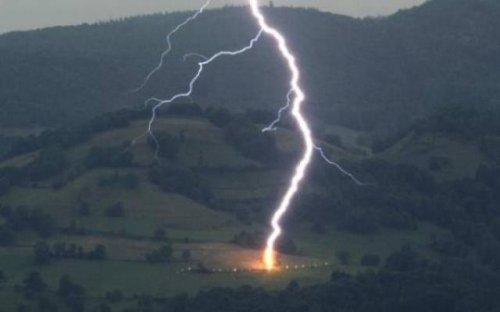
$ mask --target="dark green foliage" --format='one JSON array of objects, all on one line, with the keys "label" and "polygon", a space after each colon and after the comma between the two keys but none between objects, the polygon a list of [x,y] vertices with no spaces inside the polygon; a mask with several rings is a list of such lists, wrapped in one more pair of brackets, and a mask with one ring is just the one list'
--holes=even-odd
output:
[{"label": "dark green foliage", "polygon": [[30,225],[40,236],[45,238],[51,236],[55,232],[56,228],[56,224],[52,216],[38,209],[34,209],[31,213],[29,221]]},{"label": "dark green foliage", "polygon": [[496,105],[483,105],[475,103],[460,103],[456,104],[450,104],[439,107],[438,111],[428,120],[426,130],[432,132],[439,132],[472,140],[476,140],[486,135],[500,135],[500,108]]},{"label": "dark green foliage", "polygon": [[447,256],[452,257],[458,257],[463,258],[468,255],[469,252],[467,247],[463,243],[456,241],[452,235],[444,235],[440,236],[432,235],[430,242],[430,248],[435,251]]},{"label": "dark green foliage", "polygon": [[108,187],[118,187],[131,190],[135,189],[139,186],[140,182],[138,175],[133,173],[124,174],[120,174],[117,172],[109,175],[104,175],[99,178],[98,185],[103,188]]},{"label": "dark green foliage", "polygon": [[52,216],[38,209],[30,209],[23,207],[19,207],[15,209],[11,209],[10,207],[5,206],[0,208],[0,215],[5,219],[6,223],[5,228],[18,232],[26,230],[32,230],[38,233],[40,236],[45,238],[51,236],[56,230],[56,224]]},{"label": "dark green foliage", "polygon": [[238,220],[242,223],[246,225],[251,225],[252,223],[252,219],[250,215],[250,213],[248,209],[238,209],[236,213],[236,216]]},{"label": "dark green foliage", "polygon": [[47,296],[43,296],[38,299],[38,311],[41,312],[58,312],[59,309],[57,303],[51,298]]},{"label": "dark green foliage", "polygon": [[92,260],[102,260],[106,259],[107,255],[106,247],[103,245],[99,244],[88,254],[88,258]]},{"label": "dark green foliage", "polygon": [[113,291],[107,292],[105,296],[106,300],[112,303],[115,303],[120,302],[123,300],[124,296],[121,290],[115,290]]},{"label": "dark green foliage", "polygon": [[408,271],[413,269],[418,266],[418,262],[417,254],[411,246],[404,246],[400,251],[393,254],[387,258],[386,263],[387,268],[393,271]]},{"label": "dark green foliage", "polygon": [[112,312],[112,308],[107,304],[106,303],[102,303],[99,307],[98,311],[101,312]]},{"label": "dark green foliage", "polygon": [[450,158],[446,157],[442,157],[434,156],[429,159],[429,170],[434,171],[441,171],[450,168],[452,163],[451,162]]},{"label": "dark green foliage", "polygon": [[153,238],[156,240],[161,241],[167,239],[166,232],[163,228],[158,228],[158,230],[157,228],[153,234]]},{"label": "dark green foliage", "polygon": [[344,145],[342,139],[343,138],[338,135],[332,134],[330,134],[325,137],[325,139],[326,141],[334,145],[339,147],[343,147]]},{"label": "dark green foliage", "polygon": [[500,137],[488,136],[486,136],[481,139],[480,144],[481,151],[492,161],[498,165],[500,165]]},{"label": "dark green foliage", "polygon": [[90,208],[88,203],[84,202],[80,202],[78,205],[77,211],[79,215],[85,217],[90,216],[91,212]]},{"label": "dark green foliage", "polygon": [[127,127],[130,121],[141,118],[144,118],[150,113],[145,110],[139,110],[123,109],[110,113],[103,114],[88,121],[82,122],[80,118],[77,123],[58,128],[54,130],[47,130],[38,135],[32,135],[24,137],[13,137],[9,138],[10,144],[5,149],[4,155],[0,155],[1,160],[41,149],[51,148],[55,146],[59,146],[65,149],[85,142],[91,138],[94,134],[113,129]]},{"label": "dark green foliage", "polygon": [[[362,128],[384,128],[388,133],[445,103],[494,103],[499,94],[497,68],[500,47],[498,37],[500,8],[494,1],[451,1],[435,0],[418,8],[386,18],[372,19],[355,19],[311,10],[283,8],[269,9],[266,13],[279,29],[286,29],[289,40],[300,57],[311,112],[320,117]],[[1,101],[4,105],[0,118],[1,123],[19,125],[39,124],[43,125],[68,124],[106,111],[141,103],[151,94],[167,96],[174,90],[184,90],[193,72],[193,62],[170,62],[170,70],[159,73],[141,93],[132,95],[129,90],[141,82],[161,50],[165,29],[171,29],[188,15],[183,14],[160,14],[95,25],[51,29],[35,32],[11,33],[0,37],[3,76],[0,86]],[[239,59],[237,71],[231,62],[221,62],[205,80],[200,81],[196,94],[199,101],[210,105],[226,103],[232,107],[264,108],[284,101],[287,74],[269,42],[263,41],[259,49]],[[180,59],[185,51],[196,50],[191,38],[201,38],[202,53],[209,53],[225,47],[240,47],[255,30],[255,23],[243,8],[227,8],[209,12],[179,38],[172,59]],[[222,34],[214,40],[210,36],[213,32]]]},{"label": "dark green foliage", "polygon": [[226,140],[240,151],[246,157],[257,160],[263,163],[277,163],[279,154],[276,143],[275,136],[268,133],[264,133],[254,124],[243,118],[239,118],[234,120],[226,126],[225,130]]},{"label": "dark green foliage", "polygon": [[24,296],[28,299],[32,299],[43,292],[47,289],[47,285],[45,282],[42,278],[39,272],[32,272],[28,274],[28,276],[23,280],[22,284],[22,288]]},{"label": "dark green foliage", "polygon": [[124,217],[125,213],[124,207],[122,202],[116,202],[108,207],[106,210],[106,216],[112,218],[119,218]]},{"label": "dark green foliage", "polygon": [[247,109],[245,112],[245,117],[250,121],[253,123],[261,125],[267,125],[269,124],[276,119],[276,112],[268,110],[260,109]]},{"label": "dark green foliage", "polygon": [[210,205],[212,201],[213,197],[212,193],[206,181],[200,176],[188,168],[179,165],[167,163],[161,163],[151,168],[149,172],[149,179],[154,183],[160,186],[163,191],[177,193],[184,195],[194,200]]},{"label": "dark green foliage", "polygon": [[157,250],[155,250],[145,255],[145,259],[150,263],[163,263],[170,262],[172,258],[173,251],[172,247],[170,243],[166,243],[161,247]]},{"label": "dark green foliage", "polygon": [[157,150],[159,156],[166,159],[171,160],[175,160],[179,152],[181,145],[180,139],[164,132],[160,133],[156,134],[155,133],[154,138],[150,137],[148,138],[148,142],[151,147],[156,153]]},{"label": "dark green foliage", "polygon": [[125,142],[122,146],[114,147],[92,147],[89,151],[87,156],[85,160],[85,165],[90,169],[102,167],[131,167],[133,160],[133,155],[127,148],[130,144]]},{"label": "dark green foliage", "polygon": [[297,253],[297,247],[294,241],[289,237],[285,235],[281,235],[277,242],[277,249],[280,253],[293,255]]},{"label": "dark green foliage", "polygon": [[373,254],[365,254],[361,259],[360,264],[363,266],[370,266],[374,267],[379,265],[381,260],[379,255]]},{"label": "dark green foliage", "polygon": [[167,107],[166,112],[166,113],[171,115],[190,116],[200,116],[204,113],[202,109],[198,104],[194,103],[172,103]]},{"label": "dark green foliage", "polygon": [[87,251],[81,246],[74,244],[67,244],[63,242],[57,242],[50,246],[44,242],[39,242],[34,246],[34,250],[35,262],[38,264],[48,264],[55,260],[69,259],[92,260],[105,260],[107,257],[107,251],[105,246],[100,244],[95,246],[92,250]]},{"label": "dark green foliage", "polygon": [[230,112],[227,108],[209,108],[205,113],[211,123],[215,125],[216,127],[223,128],[227,126],[232,120],[233,117]]},{"label": "dark green foliage", "polygon": [[190,250],[184,250],[182,253],[182,260],[186,262],[190,261],[192,256],[192,254]]},{"label": "dark green foliage", "polygon": [[260,249],[263,245],[264,241],[264,237],[263,233],[258,232],[250,233],[246,231],[242,231],[236,235],[235,236],[232,240],[232,243],[236,244],[242,247],[247,248],[256,249]]},{"label": "dark green foliage", "polygon": [[344,164],[346,168],[357,175],[367,184],[363,186],[356,185],[353,181],[333,170],[320,161],[314,162],[312,178],[318,183],[330,189],[330,195],[326,196],[317,195],[311,196],[302,196],[296,206],[301,207],[300,218],[304,217],[315,223],[322,225],[336,224],[338,228],[356,233],[366,234],[372,233],[381,227],[400,229],[415,229],[418,217],[422,219],[429,207],[436,183],[428,172],[406,165],[394,165],[378,160],[367,160],[361,163],[353,164]]},{"label": "dark green foliage", "polygon": [[72,311],[77,312],[83,312],[85,309],[85,289],[81,286],[75,283],[66,275],[65,275],[60,278],[59,282],[59,286],[57,292],[58,295]]},{"label": "dark green foliage", "polygon": [[41,241],[36,243],[33,248],[35,259],[35,263],[41,265],[45,265],[50,263],[52,258],[50,247],[46,242]]},{"label": "dark green foliage", "polygon": [[340,251],[336,252],[336,257],[342,265],[349,265],[351,260],[351,255],[346,251]]},{"label": "dark green foliage", "polygon": [[65,155],[63,151],[60,147],[50,147],[41,150],[38,155],[34,161],[24,168],[27,176],[29,176],[31,181],[39,181],[44,180],[57,174],[61,172],[65,169],[67,163]]},{"label": "dark green foliage", "polygon": [[7,279],[3,271],[0,271],[0,290],[2,289],[3,285],[7,280]]},{"label": "dark green foliage", "polygon": [[10,246],[14,244],[15,244],[16,238],[16,233],[7,225],[0,225],[0,246]]}]

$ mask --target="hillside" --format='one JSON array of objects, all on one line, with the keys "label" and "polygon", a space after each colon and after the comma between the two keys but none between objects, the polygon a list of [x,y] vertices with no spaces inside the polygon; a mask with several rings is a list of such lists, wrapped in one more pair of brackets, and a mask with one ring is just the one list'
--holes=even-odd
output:
[{"label": "hillside", "polygon": [[[36,259],[33,247],[40,239],[51,247],[63,242],[68,247],[73,244],[87,251],[100,245],[105,246],[106,258],[98,262],[68,257],[50,260],[51,264],[37,266],[52,288],[61,275],[70,274],[74,280],[91,290],[89,295],[101,297],[108,291],[118,289],[128,298],[134,294],[145,292],[162,295],[172,295],[186,292],[193,293],[206,287],[252,284],[274,289],[282,287],[293,279],[305,285],[325,281],[332,267],[354,272],[365,269],[359,264],[364,255],[372,253],[384,258],[406,244],[411,244],[426,255],[434,254],[427,246],[431,235],[443,235],[447,230],[423,221],[418,229],[381,229],[368,236],[339,229],[327,223],[320,232],[312,231],[310,221],[292,222],[287,228],[287,236],[292,242],[291,254],[282,256],[283,266],[290,266],[290,271],[270,279],[264,273],[250,271],[259,267],[260,251],[257,247],[260,243],[255,233],[267,231],[266,218],[289,175],[288,165],[270,164],[244,156],[239,149],[227,141],[225,130],[218,127],[202,116],[167,116],[159,120],[155,128],[160,135],[183,136],[175,162],[179,166],[197,173],[197,178],[206,182],[213,196],[209,203],[181,190],[167,191],[151,179],[151,170],[155,170],[154,150],[144,137],[121,152],[130,153],[134,162],[116,166],[111,164],[89,168],[89,156],[95,148],[109,148],[139,137],[145,132],[146,120],[140,119],[115,129],[94,134],[89,140],[64,150],[65,168],[54,175],[34,182],[24,181],[13,186],[0,198],[3,220],[9,225],[15,215],[25,212],[50,218],[42,223],[46,233],[38,226],[30,227],[29,223],[22,229],[16,229],[15,241],[7,242],[4,229],[0,225],[1,251],[0,262],[2,269],[9,277],[9,286],[18,283],[32,269]],[[294,153],[300,144],[292,130],[281,129],[276,135],[278,150],[285,154]],[[0,169],[28,167],[43,156],[43,150],[12,158],[0,164]],[[167,264],[147,263],[145,256],[163,246],[167,241],[173,248],[172,260]],[[324,143],[331,156],[345,161],[359,159],[360,155],[340,147]],[[224,271],[216,274],[195,274],[187,271],[197,269],[201,263],[209,270]],[[310,185],[308,194],[323,193],[322,187]],[[119,212],[113,215],[111,208],[120,206]],[[332,175],[338,176],[337,171],[330,167]],[[305,207],[297,210],[298,215],[304,213]],[[338,257],[344,253],[347,258]],[[189,250],[189,258],[184,255]]]},{"label": "hillside", "polygon": [[[304,286],[327,282],[331,270],[359,274],[368,271],[384,272],[400,249],[433,262],[444,257],[456,257],[489,267],[496,267],[500,259],[496,253],[499,217],[494,205],[498,198],[498,169],[490,159],[467,141],[420,132],[409,135],[381,153],[375,153],[361,141],[366,134],[337,126],[324,128],[319,141],[328,155],[356,174],[367,185],[359,186],[317,157],[306,185],[285,223],[285,237],[280,242],[282,271],[269,275],[261,272],[260,249],[268,229],[267,220],[289,176],[290,168],[300,148],[300,142],[294,128],[285,127],[272,134],[261,134],[262,119],[251,112],[235,115],[224,109],[202,110],[194,104],[180,104],[163,111],[154,128],[160,145],[156,159],[154,142],[143,136],[147,125],[143,111],[121,111],[101,117],[86,125],[19,139],[17,153],[0,163],[0,271],[7,279],[2,292],[2,307],[17,307],[27,295],[18,287],[35,268],[53,291],[65,274],[87,291],[84,301],[91,307],[103,301],[115,308],[132,304],[140,293],[161,298],[217,287],[251,285],[269,290],[281,289],[294,280]],[[116,302],[109,298],[114,290],[122,299]],[[19,151],[32,146],[37,147],[24,153]]]},{"label": "hillside", "polygon": [[[500,42],[498,34],[500,15],[500,7],[496,1],[480,0],[432,0],[419,7],[384,18],[370,19],[355,19],[310,10],[282,8],[267,9],[266,13],[275,24],[286,32],[300,59],[309,100],[308,107],[310,113],[329,123],[339,123],[351,128],[374,130],[387,134],[407,127],[420,117],[430,115],[443,104],[493,105],[498,102],[500,77],[495,69],[499,63]],[[132,18],[102,24],[52,28],[28,32],[11,33],[0,36],[0,102],[3,108],[0,114],[0,124],[13,127],[34,126],[52,127],[126,106],[139,106],[149,95],[166,96],[184,88],[196,65],[193,59],[182,63],[181,58],[187,52],[210,54],[218,50],[240,47],[255,34],[255,27],[244,8],[225,8],[209,11],[174,38],[175,48],[163,71],[140,94],[129,94],[130,90],[139,85],[147,72],[155,65],[164,46],[164,35],[190,13],[162,14]],[[209,67],[197,87],[194,97],[195,101],[207,105],[225,106],[231,109],[256,108],[275,109],[283,102],[286,91],[282,65],[272,47],[265,39],[255,50],[237,59],[225,59]]]}]

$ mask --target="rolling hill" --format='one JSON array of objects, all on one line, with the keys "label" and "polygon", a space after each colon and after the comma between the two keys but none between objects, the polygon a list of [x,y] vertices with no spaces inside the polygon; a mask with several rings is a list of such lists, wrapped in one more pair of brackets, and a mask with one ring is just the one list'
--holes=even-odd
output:
[{"label": "rolling hill", "polygon": [[[91,261],[83,259],[61,259],[52,264],[37,267],[52,288],[63,274],[67,274],[90,291],[89,295],[101,298],[111,290],[121,290],[127,299],[136,294],[145,292],[169,296],[187,292],[191,294],[208,287],[235,286],[249,284],[274,289],[282,288],[293,279],[307,285],[325,281],[332,267],[352,272],[366,269],[359,264],[363,256],[372,253],[384,258],[407,243],[433,258],[433,252],[426,246],[432,235],[443,235],[447,230],[425,222],[416,230],[383,229],[369,236],[346,232],[329,225],[322,234],[311,232],[309,222],[292,223],[286,230],[296,249],[292,255],[282,255],[283,267],[290,266],[289,270],[271,277],[254,270],[258,266],[260,251],[234,240],[243,233],[267,232],[265,217],[274,204],[275,197],[283,188],[289,174],[289,167],[265,164],[246,157],[226,140],[223,130],[215,126],[203,117],[169,115],[160,119],[155,127],[157,132],[177,136],[182,133],[183,139],[176,163],[199,172],[199,179],[206,180],[216,200],[209,205],[175,192],[166,192],[152,182],[148,172],[155,161],[154,150],[144,137],[138,140],[129,149],[133,157],[133,163],[123,167],[102,167],[83,170],[61,184],[56,183],[80,166],[92,148],[113,146],[140,137],[145,132],[146,120],[141,119],[131,122],[128,126],[95,134],[87,141],[64,150],[67,160],[66,169],[52,177],[35,183],[22,183],[10,189],[0,200],[5,218],[5,207],[40,211],[51,216],[57,229],[47,238],[41,238],[32,230],[20,231],[14,244],[1,247],[0,265],[9,275],[9,287],[14,287],[34,266],[33,246],[42,239],[51,247],[62,242],[69,246],[73,244],[89,251],[99,244],[106,247],[106,259],[102,261]],[[276,134],[278,148],[283,152],[293,152],[300,144],[293,130],[280,129]],[[171,263],[150,264],[144,256],[163,246],[167,238],[173,246]],[[4,161],[0,167],[23,167],[39,158],[39,151]],[[327,150],[333,156],[348,160],[360,159],[360,155],[340,147],[324,143]],[[108,210],[119,202],[123,210],[119,216],[111,216]],[[192,273],[201,265],[216,273],[208,274]],[[128,176],[137,177],[132,186],[119,182]],[[349,262],[340,262],[339,253],[349,254]],[[345,131],[346,137],[353,136],[352,131]],[[15,295],[10,301],[14,306],[17,302]],[[185,251],[189,251],[189,258],[183,258]],[[321,191],[315,187],[307,193]],[[200,168],[200,154],[203,160]]]}]

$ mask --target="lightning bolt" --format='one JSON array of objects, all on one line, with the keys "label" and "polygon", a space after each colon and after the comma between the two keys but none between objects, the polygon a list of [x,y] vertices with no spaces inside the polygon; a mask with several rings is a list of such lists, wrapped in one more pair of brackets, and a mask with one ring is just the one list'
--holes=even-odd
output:
[{"label": "lightning bolt", "polygon": [[211,4],[212,0],[207,0],[203,6],[191,16],[184,21],[180,24],[176,26],[173,30],[169,32],[166,38],[167,44],[167,49],[162,52],[159,63],[145,78],[142,84],[138,87],[131,92],[137,92],[143,89],[147,85],[149,81],[163,66],[166,59],[172,50],[172,44],[171,40],[174,35],[179,31],[190,23],[195,20],[205,11],[207,7]]},{"label": "lightning bolt", "polygon": [[[321,148],[315,145],[311,129],[302,112],[302,107],[306,97],[300,84],[301,74],[294,55],[289,47],[285,38],[277,29],[269,25],[260,9],[258,0],[249,0],[251,12],[260,28],[256,36],[252,38],[247,46],[235,51],[221,51],[210,57],[194,53],[184,55],[184,61],[191,57],[197,57],[203,60],[198,63],[198,70],[190,82],[187,91],[175,95],[168,99],[164,100],[153,97],[146,101],[146,105],[152,102],[156,103],[152,109],[152,115],[149,121],[147,133],[154,139],[157,148],[155,156],[158,157],[159,143],[153,132],[153,126],[160,108],[182,98],[191,97],[196,83],[199,79],[205,67],[219,58],[225,56],[234,56],[239,55],[253,48],[262,35],[266,34],[274,40],[281,55],[288,65],[290,73],[290,89],[287,95],[287,104],[279,110],[278,118],[267,127],[262,130],[264,132],[276,130],[276,125],[280,122],[282,115],[286,110],[291,109],[292,114],[302,135],[305,148],[302,156],[296,167],[287,190],[273,215],[271,220],[272,232],[268,237],[262,259],[267,270],[270,271],[276,268],[276,255],[275,248],[276,242],[282,232],[280,221],[288,210],[302,183],[313,156],[314,151],[317,150],[325,161],[335,166],[343,173],[350,177],[359,185],[364,185],[334,161],[329,160]],[[184,22],[171,31],[167,37],[168,48],[162,53],[160,62],[157,67],[150,72],[138,90],[142,89],[156,72],[163,66],[164,60],[171,51],[171,37],[178,31],[201,14],[212,1],[208,0],[202,8]]]},{"label": "lightning bolt", "polygon": [[286,105],[282,107],[279,109],[277,118],[269,125],[263,129],[262,130],[263,133],[267,132],[276,131],[278,127],[276,127],[279,122],[281,122],[282,116],[290,107],[292,99],[291,98],[293,94],[293,90],[289,90],[286,97]]},{"label": "lightning bolt", "polygon": [[154,135],[153,130],[153,126],[156,119],[158,111],[162,106],[167,105],[179,99],[189,97],[192,95],[196,82],[198,81],[205,67],[206,66],[218,59],[225,56],[236,56],[244,53],[253,48],[256,43],[260,38],[263,32],[262,28],[258,32],[256,36],[251,39],[248,45],[238,50],[234,51],[221,51],[206,59],[198,63],[198,69],[195,75],[190,82],[187,91],[175,95],[170,98],[165,100],[161,100],[156,98],[151,98],[146,102],[156,102],[152,109],[152,115],[150,120],[148,124],[148,128],[147,133],[152,137],[155,142],[156,146],[156,156],[158,156],[159,147],[159,143]]},{"label": "lightning bolt", "polygon": [[288,65],[291,74],[290,85],[290,89],[294,96],[293,101],[291,101],[291,112],[296,121],[303,138],[305,149],[302,157],[295,169],[295,173],[292,178],[289,187],[281,201],[271,220],[271,225],[273,230],[267,241],[263,257],[264,264],[267,270],[273,270],[276,265],[275,246],[277,238],[281,235],[282,231],[280,224],[281,219],[287,211],[303,180],[307,170],[311,162],[314,149],[314,143],[311,129],[301,110],[306,97],[300,83],[301,74],[296,62],[296,58],[291,51],[284,36],[276,29],[270,26],[267,22],[259,7],[258,0],[249,0],[251,11],[258,24],[265,33],[274,39],[276,43],[281,55]]},{"label": "lightning bolt", "polygon": [[[323,149],[317,145],[314,145],[314,148],[325,162],[335,167],[343,174],[348,177],[358,185],[361,186],[366,186],[366,184],[362,182],[338,163],[332,160],[327,156]],[[290,108],[291,98],[293,91],[294,90],[290,90],[287,95],[287,104],[279,109],[277,118],[273,121],[266,127],[261,130],[264,134],[266,132],[277,131],[277,124],[281,122],[283,114],[286,111]]]}]

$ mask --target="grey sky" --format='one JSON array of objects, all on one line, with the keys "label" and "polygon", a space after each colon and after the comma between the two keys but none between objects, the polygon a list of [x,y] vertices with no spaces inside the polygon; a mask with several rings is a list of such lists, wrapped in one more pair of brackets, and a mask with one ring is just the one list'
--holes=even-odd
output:
[{"label": "grey sky", "polygon": [[[84,22],[92,22],[114,18],[146,13],[165,11],[194,9],[200,6],[205,0],[0,0],[0,33],[12,30],[17,30],[37,28],[58,25],[78,24]],[[354,16],[383,15],[392,13],[402,8],[406,8],[423,3],[426,0],[274,0],[275,5],[288,5],[314,7],[327,11]],[[247,0],[213,0],[213,7],[227,4],[245,4]],[[268,0],[260,1],[267,4]]]}]

